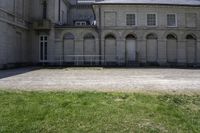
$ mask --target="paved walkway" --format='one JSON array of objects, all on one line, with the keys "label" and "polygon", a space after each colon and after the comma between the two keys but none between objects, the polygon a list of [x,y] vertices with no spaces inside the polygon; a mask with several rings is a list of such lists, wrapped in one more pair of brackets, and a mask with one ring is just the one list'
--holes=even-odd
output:
[{"label": "paved walkway", "polygon": [[55,69],[48,69],[26,68],[19,68],[21,69],[3,70],[0,71],[0,88],[14,90],[18,89],[23,90],[42,90],[46,91],[50,90],[54,90],[58,91],[63,90],[78,91],[76,90],[99,91],[120,91],[125,92],[148,91],[177,92],[185,92],[189,93],[200,92],[200,69],[178,69],[142,68],[122,69],[118,69],[88,68],[77,68]]}]

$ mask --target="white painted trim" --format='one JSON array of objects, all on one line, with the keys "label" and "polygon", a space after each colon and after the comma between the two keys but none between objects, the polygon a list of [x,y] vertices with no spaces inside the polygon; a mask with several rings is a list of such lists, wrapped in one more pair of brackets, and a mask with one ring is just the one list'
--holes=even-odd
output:
[{"label": "white painted trim", "polygon": [[[167,22],[167,27],[173,27],[171,28],[175,27],[174,28],[178,27],[178,23],[177,14],[175,13],[167,13],[166,16],[167,20],[166,18]],[[175,15],[175,26],[169,26],[168,24],[168,20],[167,15]]]},{"label": "white painted trim", "polygon": [[[138,17],[137,19],[138,16],[136,12],[125,12],[125,26],[128,27],[137,27],[138,25]],[[127,25],[127,14],[134,14],[135,16],[135,25]]]},{"label": "white painted trim", "polygon": [[[48,35],[39,35],[39,58],[39,62],[45,62],[43,63],[48,62]],[[47,60],[44,59],[44,47],[45,43],[44,42],[47,42]],[[41,45],[40,47],[41,44],[40,43],[43,42],[43,59],[42,61],[40,57],[41,57],[41,50],[40,52],[41,48],[40,50]],[[41,41],[40,39],[42,36],[44,40],[44,37],[47,37],[47,41],[43,41],[45,40]]]},{"label": "white painted trim", "polygon": [[[158,16],[156,12],[150,12],[146,13],[146,26],[149,27],[157,27],[158,25]],[[153,26],[149,25],[148,24],[148,20],[147,15],[149,14],[155,14],[156,18],[156,25],[151,25]]]}]

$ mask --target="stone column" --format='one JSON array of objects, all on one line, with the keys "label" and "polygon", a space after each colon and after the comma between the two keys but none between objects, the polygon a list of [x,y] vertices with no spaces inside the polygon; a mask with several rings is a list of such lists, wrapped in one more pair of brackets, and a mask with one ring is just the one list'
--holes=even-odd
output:
[{"label": "stone column", "polygon": [[101,54],[100,52],[101,58],[101,63],[104,64],[105,63],[104,59],[105,61],[105,40],[103,39],[100,40],[101,44],[100,43],[101,50]]},{"label": "stone column", "polygon": [[[48,59],[50,63],[53,63],[54,62],[54,58],[55,54],[54,55],[55,50],[54,52],[55,48],[55,31],[53,30],[51,31],[50,32],[48,38],[49,38],[48,41],[48,45],[47,43],[48,47],[47,45],[48,49],[48,58],[50,59]],[[61,48],[62,52],[61,52],[63,56],[63,42],[61,42],[62,44],[61,43]]]},{"label": "stone column", "polygon": [[100,57],[100,50],[99,39],[96,39],[95,42],[95,52],[96,50],[95,55],[98,56],[94,58],[95,60],[95,64],[98,65],[99,65],[99,62],[101,58]]},{"label": "stone column", "polygon": [[200,39],[197,39],[197,43],[196,54],[197,58],[196,56],[197,63],[200,67]]}]

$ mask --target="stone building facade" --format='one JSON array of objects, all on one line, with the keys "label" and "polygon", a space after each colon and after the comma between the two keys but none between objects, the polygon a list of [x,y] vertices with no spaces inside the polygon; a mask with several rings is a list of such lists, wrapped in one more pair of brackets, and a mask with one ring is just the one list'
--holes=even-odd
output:
[{"label": "stone building facade", "polygon": [[159,0],[134,0],[136,1],[128,0],[77,0],[12,0],[8,2],[7,0],[0,0],[0,7],[0,68],[16,65],[25,64],[36,64],[84,66],[133,66],[142,64],[147,65],[178,66],[199,66],[200,62],[200,1],[194,0],[172,0],[160,2]]}]

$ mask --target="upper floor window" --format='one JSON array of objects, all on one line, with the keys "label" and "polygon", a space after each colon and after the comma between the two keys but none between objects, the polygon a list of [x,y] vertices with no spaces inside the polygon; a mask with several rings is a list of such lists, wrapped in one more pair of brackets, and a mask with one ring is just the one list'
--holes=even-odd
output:
[{"label": "upper floor window", "polygon": [[156,14],[147,14],[147,26],[156,26],[157,25],[156,20]]},{"label": "upper floor window", "polygon": [[47,19],[47,1],[45,1],[47,0],[43,1],[42,6],[43,4],[43,19]]},{"label": "upper floor window", "polygon": [[127,14],[126,17],[126,25],[131,26],[135,26],[136,24],[136,15],[134,14]]},{"label": "upper floor window", "polygon": [[176,15],[174,14],[167,14],[167,26],[170,27],[176,27],[177,26]]},{"label": "upper floor window", "polygon": [[86,26],[87,25],[86,21],[76,21],[75,24],[75,26]]}]

